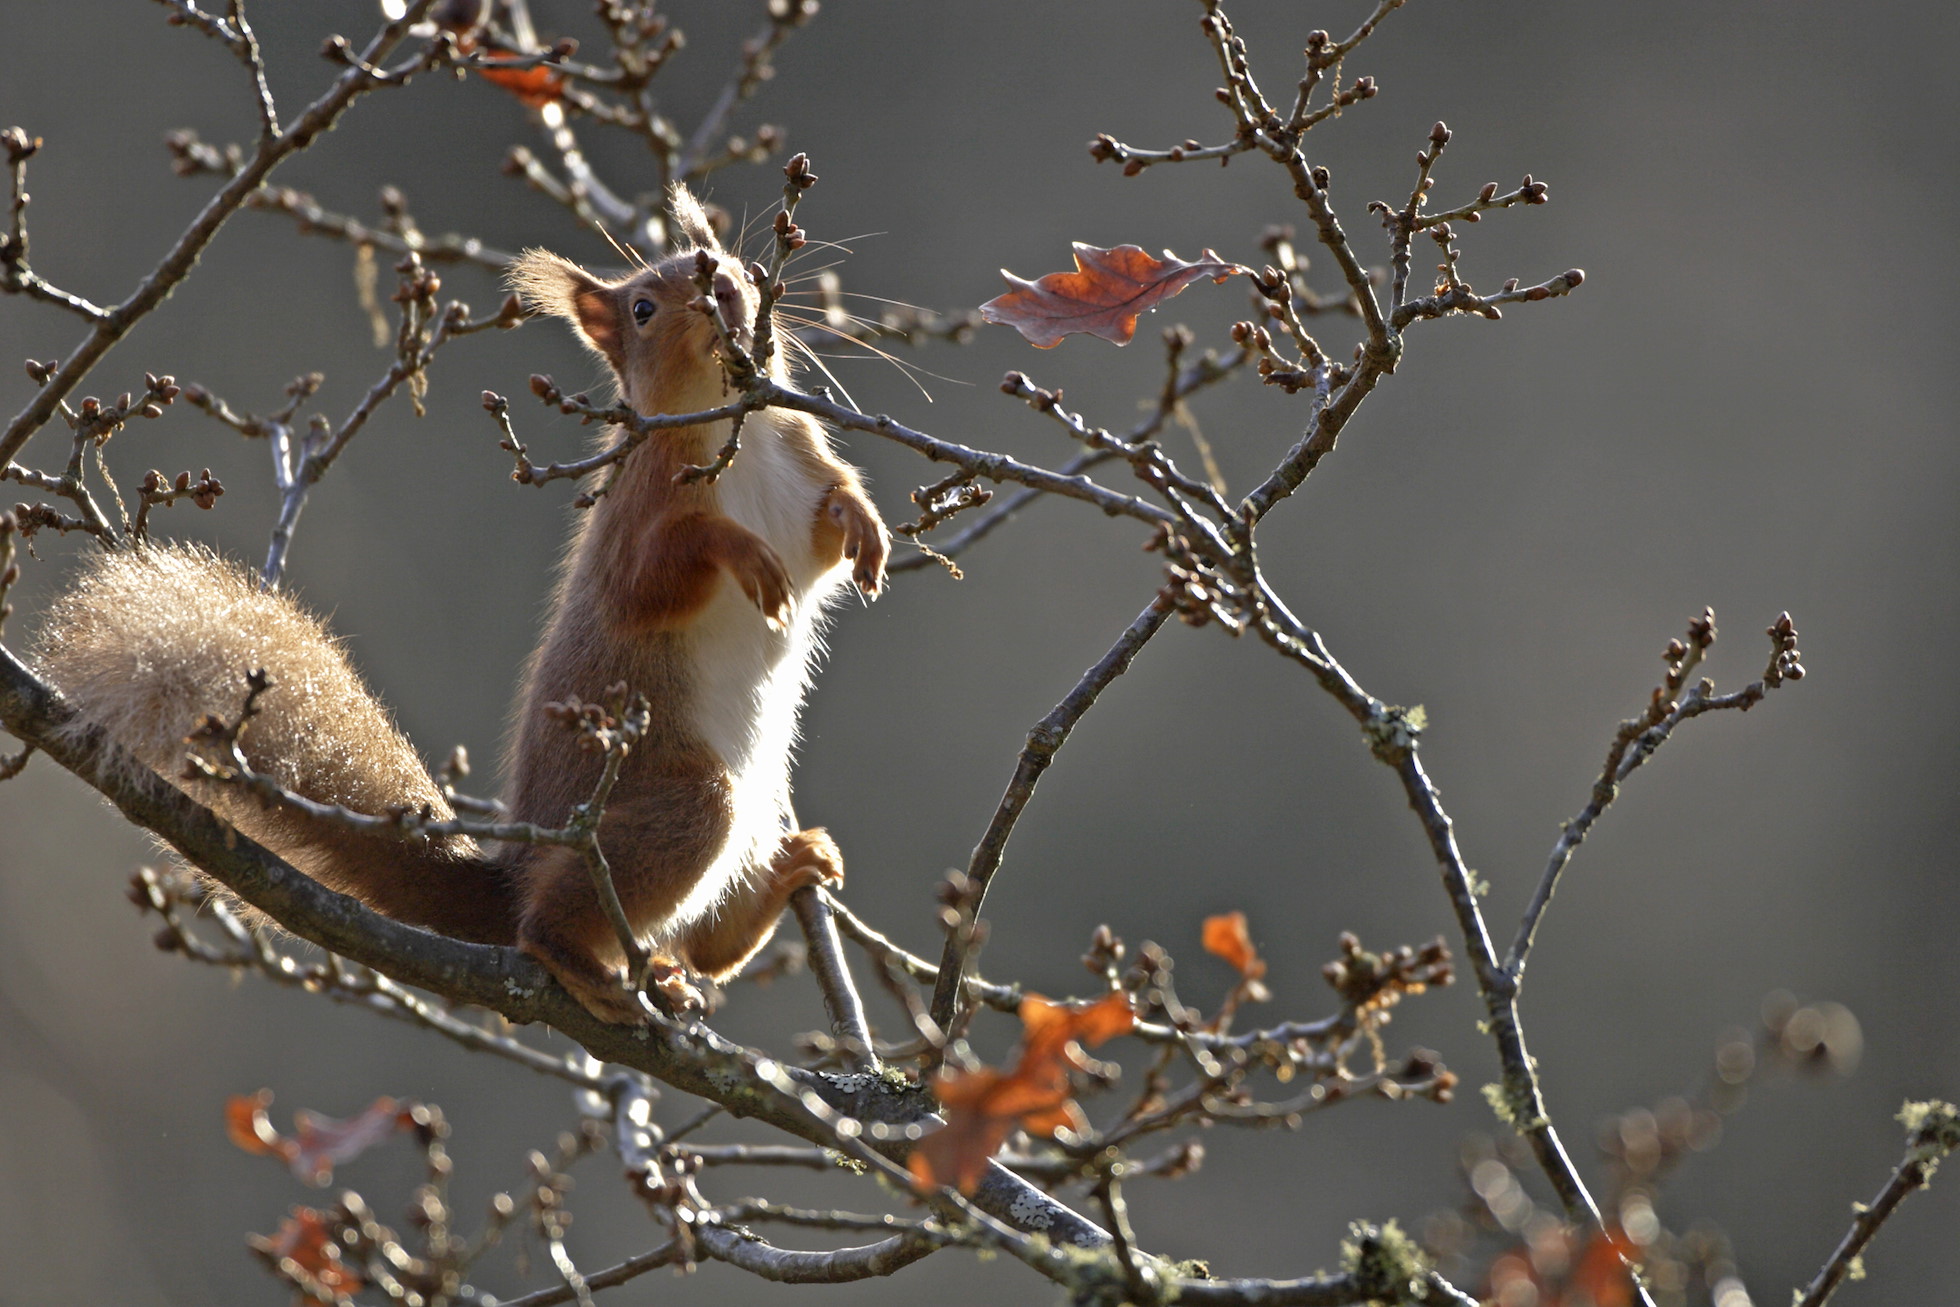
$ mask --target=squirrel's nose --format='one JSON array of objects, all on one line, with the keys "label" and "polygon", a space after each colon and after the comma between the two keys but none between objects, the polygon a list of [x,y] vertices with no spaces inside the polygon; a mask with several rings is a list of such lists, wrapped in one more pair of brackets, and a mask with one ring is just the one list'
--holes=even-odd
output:
[{"label": "squirrel's nose", "polygon": [[749,326],[747,307],[740,285],[732,274],[726,271],[718,271],[714,280],[714,291],[718,308],[723,319],[733,331],[743,331]]}]

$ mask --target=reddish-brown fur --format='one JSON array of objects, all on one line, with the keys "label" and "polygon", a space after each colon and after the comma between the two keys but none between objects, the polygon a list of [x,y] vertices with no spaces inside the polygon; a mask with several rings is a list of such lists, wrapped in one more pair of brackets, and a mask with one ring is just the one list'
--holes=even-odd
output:
[{"label": "reddish-brown fur", "polygon": [[[787,756],[821,603],[849,579],[870,596],[880,587],[889,539],[854,470],[834,457],[822,430],[801,415],[773,409],[748,419],[741,452],[719,482],[676,483],[681,468],[711,460],[728,424],[656,432],[637,448],[575,530],[541,643],[527,666],[513,729],[507,802],[516,820],[557,827],[591,795],[603,762],[543,711],[554,700],[598,700],[621,682],[650,702],[651,722],[624,764],[598,832],[627,918],[667,965],[723,979],[766,943],[790,894],[805,885],[842,882],[842,857],[823,830],[788,831]],[[371,812],[402,802],[448,812],[437,789],[319,626],[282,595],[245,594],[247,575],[197,551],[160,548],[103,564],[58,606],[45,645],[47,663],[85,712],[123,738],[161,720],[137,751],[167,775],[192,711],[235,714],[244,671],[267,666],[276,687],[247,737],[248,758],[298,792]],[[316,877],[399,919],[470,939],[518,944],[599,1016],[637,1022],[639,1001],[621,985],[621,951],[578,854],[555,846],[511,844],[486,857],[466,838],[415,847],[383,842],[254,805],[206,784],[198,796]],[[612,283],[536,250],[517,261],[512,280],[535,309],[565,317],[615,374],[625,399],[641,413],[700,411],[727,399],[714,326],[697,310],[692,251]],[[131,662],[110,616],[162,606],[197,614],[204,589],[221,582],[241,592],[230,614],[166,636]],[[747,336],[755,293],[725,264],[714,289],[725,319]],[[675,192],[682,229],[711,251],[714,241],[692,197]],[[310,702],[307,689],[329,663],[340,669],[333,703]],[[168,712],[147,700],[151,683],[170,686]],[[343,739],[336,726],[363,713],[375,720]],[[656,311],[642,324],[633,309],[643,299]]]},{"label": "reddish-brown fur", "polygon": [[[645,929],[671,921],[722,851],[736,816],[727,765],[700,736],[690,716],[695,694],[685,632],[730,580],[772,627],[790,623],[795,606],[819,601],[766,539],[723,512],[715,482],[676,480],[683,467],[707,463],[723,439],[719,431],[695,427],[655,433],[634,454],[578,531],[554,604],[548,631],[530,670],[512,757],[516,817],[552,822],[589,792],[601,764],[536,711],[553,694],[595,698],[609,685],[624,683],[647,695],[653,716],[645,739],[624,767],[599,831],[628,920]],[[535,305],[566,317],[615,372],[629,402],[640,412],[694,411],[723,402],[713,323],[688,305],[699,295],[690,253],[616,283],[601,283],[554,257],[534,253],[519,264],[513,278]],[[515,849],[511,863],[524,897],[517,938],[595,1011],[619,1013],[618,949],[580,858],[563,849]],[[731,887],[711,915],[686,922],[662,944],[674,960],[717,979],[734,972],[766,941],[791,892],[808,884],[842,879],[841,857],[821,830],[788,834],[767,867]],[[807,503],[807,570],[824,576],[848,556],[856,559],[859,585],[875,593],[886,547],[884,529],[852,470],[831,455],[819,428],[792,415],[773,416],[749,437],[781,441],[799,478],[818,489]],[[717,276],[717,299],[731,324],[746,329],[753,299],[725,268]],[[655,307],[644,329],[632,313],[641,299]]]}]

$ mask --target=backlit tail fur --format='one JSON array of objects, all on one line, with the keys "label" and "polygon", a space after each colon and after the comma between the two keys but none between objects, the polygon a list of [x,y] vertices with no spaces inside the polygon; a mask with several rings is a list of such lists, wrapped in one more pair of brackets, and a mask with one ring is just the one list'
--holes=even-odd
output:
[{"label": "backlit tail fur", "polygon": [[261,590],[254,575],[196,546],[168,545],[95,554],[46,617],[36,651],[41,668],[81,712],[72,733],[96,724],[147,765],[311,877],[399,920],[472,941],[510,943],[516,912],[504,876],[467,837],[406,842],[354,832],[260,801],[236,788],[182,777],[186,735],[208,714],[234,720],[245,699],[247,673],[263,667],[273,683],[239,742],[250,766],[305,797],[369,814],[426,806],[442,820],[454,815],[423,761],[361,681],[338,642],[290,597]]}]

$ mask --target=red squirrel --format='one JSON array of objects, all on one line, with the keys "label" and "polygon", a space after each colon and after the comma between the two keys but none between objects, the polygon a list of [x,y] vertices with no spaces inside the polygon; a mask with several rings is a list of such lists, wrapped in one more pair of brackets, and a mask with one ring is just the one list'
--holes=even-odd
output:
[{"label": "red squirrel", "polygon": [[[630,455],[572,532],[542,639],[524,673],[509,749],[507,806],[513,820],[558,827],[591,795],[603,761],[544,711],[552,701],[597,699],[622,682],[651,703],[651,720],[614,787],[598,831],[626,917],[660,962],[720,981],[732,975],[767,942],[791,893],[806,885],[842,883],[842,857],[823,829],[790,829],[790,758],[826,605],[849,585],[874,598],[882,585],[890,535],[858,478],[808,415],[774,408],[749,415],[739,452],[716,480],[676,478],[684,467],[709,463],[727,438],[728,422],[653,432]],[[283,593],[261,591],[253,574],[194,546],[146,546],[97,555],[49,612],[38,661],[80,710],[76,731],[98,723],[149,767],[177,778],[188,733],[205,715],[236,716],[250,670],[264,667],[273,682],[239,741],[248,764],[305,797],[375,814],[400,805],[451,816],[439,786],[322,625]],[[514,843],[485,850],[468,838],[399,842],[354,832],[204,780],[176,782],[308,875],[401,921],[472,941],[517,945],[600,1018],[637,1024],[645,1011],[624,983],[623,955],[576,850]],[[532,310],[562,317],[609,368],[626,403],[642,414],[698,412],[727,402],[717,327],[697,306],[697,249],[715,256],[714,299],[738,342],[751,339],[758,295],[719,245],[698,201],[675,188],[676,227],[693,247],[611,282],[539,249],[516,259],[509,279]]]}]

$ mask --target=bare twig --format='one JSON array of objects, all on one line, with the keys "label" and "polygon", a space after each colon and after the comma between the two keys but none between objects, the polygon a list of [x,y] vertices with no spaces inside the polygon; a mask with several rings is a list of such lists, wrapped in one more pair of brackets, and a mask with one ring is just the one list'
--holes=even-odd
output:
[{"label": "bare twig", "polygon": [[1029,732],[1028,742],[1019,756],[1014,774],[990,824],[972,853],[940,964],[930,1012],[940,1031],[950,1031],[964,996],[961,985],[985,893],[1004,856],[1006,843],[1041,777],[1077,723],[1114,679],[1126,671],[1137,653],[1162,626],[1172,611],[1169,601],[1161,595],[1154,599],[1067,696]]},{"label": "bare twig", "polygon": [[514,328],[523,321],[523,311],[515,296],[509,297],[493,316],[473,320],[466,305],[452,300],[436,320],[436,294],[441,281],[422,267],[419,255],[410,252],[397,267],[402,279],[396,298],[403,306],[390,368],[337,427],[318,420],[296,444],[291,443],[289,424],[281,419],[267,424],[273,440],[275,482],[281,493],[280,508],[271,536],[262,576],[265,586],[275,588],[280,582],[298,520],[312,488],[322,478],[376,411],[406,383],[418,416],[422,413],[421,397],[427,385],[427,370],[437,352],[453,339],[486,330]]},{"label": "bare twig", "polygon": [[774,76],[773,55],[796,29],[806,25],[819,9],[816,0],[780,0],[770,6],[768,28],[743,43],[741,64],[698,125],[685,150],[675,163],[677,177],[693,182],[729,156],[742,157],[747,151],[722,149],[723,160],[711,157],[731,110],[757,93],[764,82]]},{"label": "bare twig", "polygon": [[1587,806],[1564,824],[1504,961],[1504,969],[1519,983],[1538,927],[1564,869],[1597,820],[1617,797],[1619,786],[1669,739],[1677,725],[1705,713],[1725,709],[1746,711],[1784,681],[1800,680],[1805,672],[1796,645],[1798,634],[1787,612],[1766,630],[1773,644],[1769,666],[1763,678],[1732,694],[1716,696],[1712,682],[1705,679],[1685,689],[1689,677],[1715,641],[1714,613],[1710,608],[1688,626],[1686,641],[1672,640],[1663,654],[1669,671],[1663,685],[1654,691],[1645,713],[1620,723]]},{"label": "bare twig", "polygon": [[163,302],[191,270],[218,231],[277,166],[325,134],[356,99],[381,86],[402,84],[415,72],[430,65],[428,54],[389,72],[378,67],[431,8],[436,0],[411,0],[402,16],[383,26],[328,89],[276,137],[262,140],[250,159],[210,201],[126,300],[101,315],[88,336],[76,347],[33,400],[0,432],[0,466],[14,458],[30,437],[51,419],[63,399],[74,391],[102,357],[138,323]]},{"label": "bare twig", "polygon": [[1943,1101],[1908,1102],[1898,1116],[1907,1129],[1907,1151],[1888,1181],[1869,1205],[1858,1203],[1851,1228],[1810,1284],[1796,1296],[1795,1307],[1824,1307],[1843,1279],[1863,1277],[1861,1255],[1878,1231],[1912,1192],[1926,1186],[1940,1161],[1960,1147],[1960,1109]]},{"label": "bare twig", "polygon": [[[588,1290],[602,1290],[624,1284],[651,1270],[685,1262],[685,1250],[678,1240],[671,1240],[655,1248],[583,1277],[583,1283]],[[513,1298],[499,1299],[500,1307],[553,1307],[577,1300],[577,1292],[569,1286],[559,1286]]]},{"label": "bare twig", "polygon": [[107,311],[83,297],[55,287],[33,272],[28,263],[29,243],[24,213],[29,199],[25,184],[26,161],[42,147],[40,137],[30,137],[20,127],[10,127],[0,134],[0,147],[6,151],[11,184],[7,231],[0,234],[0,291],[25,294],[34,299],[59,306],[88,320],[99,322],[107,316]]},{"label": "bare twig", "polygon": [[501,273],[515,256],[485,244],[480,239],[451,232],[432,239],[416,232],[405,236],[323,208],[312,195],[289,188],[264,186],[250,194],[245,207],[291,216],[301,234],[324,236],[398,255],[416,253],[427,263],[467,263]]}]

